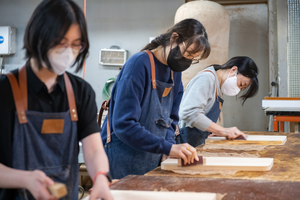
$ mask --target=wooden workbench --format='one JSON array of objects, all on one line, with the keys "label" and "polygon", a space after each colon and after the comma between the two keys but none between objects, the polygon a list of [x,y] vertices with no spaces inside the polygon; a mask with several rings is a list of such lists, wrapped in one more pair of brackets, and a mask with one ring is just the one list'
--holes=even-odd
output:
[{"label": "wooden workbench", "polygon": [[[262,157],[274,157],[274,164],[270,172],[238,172],[233,175],[223,175],[219,174],[201,175],[200,174],[194,175],[179,174],[168,171],[161,170],[159,167],[149,172],[143,176],[137,176],[131,175],[122,179],[111,187],[111,189],[138,190],[159,190],[162,188],[172,191],[176,191],[184,189],[185,191],[206,192],[210,192],[226,194],[222,200],[231,199],[285,199],[300,199],[300,133],[255,132],[245,132],[252,135],[266,135],[270,134],[275,135],[287,135],[287,141],[285,145],[269,146],[261,151],[248,151],[245,153],[254,154],[258,153]],[[203,150],[210,152],[242,153],[246,151],[240,150],[238,151],[222,149],[218,149],[214,150]]]},{"label": "wooden workbench", "polygon": [[129,175],[112,185],[110,189],[121,190],[137,190],[150,191],[159,190],[177,191],[179,190],[199,192],[210,192],[225,195],[222,200],[288,200],[300,199],[300,182],[292,182],[270,181],[246,180],[231,179],[203,178],[191,178],[181,177],[147,176]]},{"label": "wooden workbench", "polygon": [[209,152],[241,153],[245,152],[250,154],[254,154],[258,153],[261,157],[270,158],[274,158],[274,163],[271,171],[265,172],[238,172],[233,175],[228,175],[225,177],[220,174],[199,175],[201,174],[193,175],[179,174],[169,171],[161,170],[159,167],[145,174],[147,176],[166,176],[189,177],[195,177],[218,178],[240,179],[253,180],[259,180],[282,181],[293,181],[300,182],[300,134],[298,133],[259,132],[258,132],[244,132],[252,135],[265,135],[269,134],[276,135],[287,135],[287,142],[283,145],[276,145],[268,146],[261,151],[226,150],[227,149],[203,150]]}]

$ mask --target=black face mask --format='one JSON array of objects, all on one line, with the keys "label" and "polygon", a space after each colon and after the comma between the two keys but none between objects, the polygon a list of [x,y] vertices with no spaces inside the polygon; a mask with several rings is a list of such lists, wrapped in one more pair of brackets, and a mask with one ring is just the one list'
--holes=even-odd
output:
[{"label": "black face mask", "polygon": [[170,50],[167,60],[167,63],[171,70],[175,72],[181,72],[189,68],[192,62],[193,61],[182,56],[179,45],[176,45],[178,46]]}]

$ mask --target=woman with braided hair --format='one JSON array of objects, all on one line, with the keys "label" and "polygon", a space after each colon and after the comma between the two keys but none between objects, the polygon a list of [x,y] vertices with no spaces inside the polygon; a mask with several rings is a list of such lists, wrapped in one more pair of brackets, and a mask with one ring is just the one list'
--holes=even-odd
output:
[{"label": "woman with braided hair", "polygon": [[109,161],[112,177],[118,179],[130,174],[141,175],[159,166],[163,154],[169,156],[182,158],[185,163],[193,163],[194,159],[198,160],[196,149],[187,143],[181,144],[176,144],[174,139],[176,126],[179,120],[178,113],[179,107],[183,93],[183,87],[181,79],[181,72],[185,70],[200,60],[208,57],[210,53],[210,47],[206,30],[200,22],[194,19],[186,19],[176,24],[165,33],[156,38],[150,43],[145,46],[140,52],[135,54],[126,62],[118,76],[112,91],[108,116],[103,123],[101,135]]}]

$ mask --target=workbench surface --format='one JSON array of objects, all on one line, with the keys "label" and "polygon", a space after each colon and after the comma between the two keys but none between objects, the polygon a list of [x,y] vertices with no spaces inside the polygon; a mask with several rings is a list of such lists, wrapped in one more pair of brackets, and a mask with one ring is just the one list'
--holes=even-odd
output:
[{"label": "workbench surface", "polygon": [[210,192],[225,195],[221,200],[295,200],[300,198],[300,182],[285,182],[269,181],[247,180],[227,179],[205,178],[168,177],[158,176],[149,176],[129,175],[115,183],[111,187],[112,190],[131,190],[154,191],[154,190],[161,191],[173,191],[206,192]]},{"label": "workbench surface", "polygon": [[256,200],[281,199],[287,200],[292,199],[300,199],[300,133],[294,133],[260,132],[244,132],[253,135],[287,135],[287,142],[283,145],[279,145],[269,146],[261,151],[251,151],[218,149],[214,150],[204,150],[210,152],[243,153],[243,152],[255,154],[257,153],[262,157],[274,157],[274,164],[270,172],[238,172],[233,175],[199,175],[201,174],[194,175],[178,174],[168,171],[161,170],[159,167],[145,174],[145,176],[129,175],[112,185],[111,189],[124,190],[145,190],[149,191],[158,190],[178,191],[179,190],[199,192],[211,192],[225,195],[221,200],[244,199],[258,199]]},{"label": "workbench surface", "polygon": [[207,175],[195,174],[197,175],[178,174],[170,171],[161,170],[159,167],[145,174],[147,176],[161,176],[184,177],[192,177],[215,178],[237,179],[256,180],[281,181],[300,182],[300,133],[258,132],[244,132],[250,135],[287,135],[287,142],[283,145],[271,145],[260,151],[246,151],[240,150],[220,149],[216,149],[202,150],[206,152],[211,152],[218,153],[216,152],[235,153],[241,153],[245,152],[249,154],[259,154],[263,158],[274,158],[274,162],[273,166],[271,170],[266,172],[246,172],[241,171],[236,173],[233,175],[209,174]]}]

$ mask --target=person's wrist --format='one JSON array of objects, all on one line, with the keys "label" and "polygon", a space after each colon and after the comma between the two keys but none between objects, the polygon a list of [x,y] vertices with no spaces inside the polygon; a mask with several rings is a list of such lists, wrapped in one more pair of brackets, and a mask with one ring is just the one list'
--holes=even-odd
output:
[{"label": "person's wrist", "polygon": [[109,185],[109,182],[107,178],[104,174],[99,174],[95,179],[93,182],[94,185],[97,181],[98,183],[97,184],[99,184],[99,183],[104,185]]},{"label": "person's wrist", "polygon": [[16,172],[17,177],[16,179],[16,183],[18,183],[18,188],[24,188],[29,189],[28,185],[29,187],[28,181],[32,176],[32,171],[20,171],[20,172],[18,176]]},{"label": "person's wrist", "polygon": [[216,135],[222,136],[226,136],[225,129],[224,127],[220,127],[218,128],[216,133],[218,134]]},{"label": "person's wrist", "polygon": [[109,173],[110,172],[100,171],[98,172],[97,172],[93,178],[93,183],[95,183],[95,182],[98,178],[101,179],[102,182],[105,178],[108,184],[113,181],[112,180],[112,179]]}]

